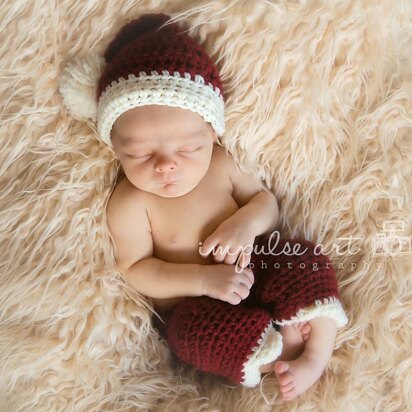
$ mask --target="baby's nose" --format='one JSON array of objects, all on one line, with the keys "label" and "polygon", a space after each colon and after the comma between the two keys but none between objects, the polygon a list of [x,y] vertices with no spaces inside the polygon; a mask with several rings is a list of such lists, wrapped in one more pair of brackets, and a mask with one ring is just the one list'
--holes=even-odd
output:
[{"label": "baby's nose", "polygon": [[170,158],[162,158],[161,160],[160,158],[155,167],[157,172],[165,172],[172,171],[176,169],[176,163]]}]

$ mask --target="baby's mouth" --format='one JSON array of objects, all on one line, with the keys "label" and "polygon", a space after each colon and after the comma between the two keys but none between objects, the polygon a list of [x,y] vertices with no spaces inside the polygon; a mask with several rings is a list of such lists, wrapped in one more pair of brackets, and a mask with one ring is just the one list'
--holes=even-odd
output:
[{"label": "baby's mouth", "polygon": [[174,184],[178,182],[175,180],[166,180],[168,181],[164,181],[159,184],[163,185]]}]

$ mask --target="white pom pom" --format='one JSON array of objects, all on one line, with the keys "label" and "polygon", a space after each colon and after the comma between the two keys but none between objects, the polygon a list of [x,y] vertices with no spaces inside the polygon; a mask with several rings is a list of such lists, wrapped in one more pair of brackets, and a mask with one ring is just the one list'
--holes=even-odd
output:
[{"label": "white pom pom", "polygon": [[106,63],[104,58],[95,54],[84,57],[77,57],[70,61],[64,69],[62,75],[59,86],[59,90],[63,98],[64,105],[74,117],[81,120],[93,119],[95,122],[97,118],[97,102],[96,97],[98,81]]}]

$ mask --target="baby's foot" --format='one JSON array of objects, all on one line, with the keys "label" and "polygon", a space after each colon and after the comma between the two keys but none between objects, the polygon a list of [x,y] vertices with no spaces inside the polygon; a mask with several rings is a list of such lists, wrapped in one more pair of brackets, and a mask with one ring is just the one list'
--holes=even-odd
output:
[{"label": "baby's foot", "polygon": [[311,326],[309,322],[307,321],[305,322],[301,322],[297,323],[297,326],[301,333],[303,341],[304,341],[308,340],[310,336]]},{"label": "baby's foot", "polygon": [[275,373],[278,379],[280,387],[280,391],[284,400],[290,400],[298,396],[305,391],[319,379],[326,365],[324,365],[314,358],[308,357],[304,352],[298,359],[290,361],[276,361],[274,367]]},{"label": "baby's foot", "polygon": [[280,355],[279,360],[287,361],[297,359],[301,355],[305,348],[305,343],[310,337],[311,326],[309,322],[300,322],[289,325],[281,326],[280,331],[282,336],[283,348],[281,356]]},{"label": "baby's foot", "polygon": [[[281,356],[277,359],[286,360],[291,360],[295,359],[303,353],[305,342],[310,336],[311,326],[309,322],[300,322],[289,325],[280,327],[280,332],[282,336],[283,348]],[[275,361],[268,364],[260,366],[260,373],[269,373],[274,371],[274,367]]]}]

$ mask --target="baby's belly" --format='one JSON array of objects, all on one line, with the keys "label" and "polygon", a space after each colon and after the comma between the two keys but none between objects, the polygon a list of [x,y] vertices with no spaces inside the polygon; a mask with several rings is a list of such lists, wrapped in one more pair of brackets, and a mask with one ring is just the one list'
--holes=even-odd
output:
[{"label": "baby's belly", "polygon": [[[193,248],[193,242],[177,242],[175,238],[169,245],[169,247],[162,242],[162,244],[154,247],[154,256],[167,262],[174,263],[195,263],[204,265],[209,264],[216,264],[213,258],[212,252],[208,257],[204,258],[200,256],[198,247]],[[169,312],[171,308],[186,297],[177,297],[173,298],[159,299],[151,298],[155,309],[160,313]],[[196,240],[195,244],[197,244],[201,241],[200,238]],[[189,236],[186,240],[190,240]]]},{"label": "baby's belly", "polygon": [[[200,213],[196,216],[186,217],[182,217],[175,213],[175,220],[163,221],[163,225],[155,225],[154,231],[152,227],[152,233],[154,248],[154,256],[169,263],[196,264],[206,265],[217,264],[214,260],[213,252],[204,258],[199,254],[200,243],[202,243],[215,231],[219,224],[233,214],[238,208],[237,204],[231,199],[220,205],[219,213],[212,214],[206,212]],[[167,312],[176,304],[185,298],[183,297],[176,297],[165,299],[152,299],[155,309],[160,312]]]}]

